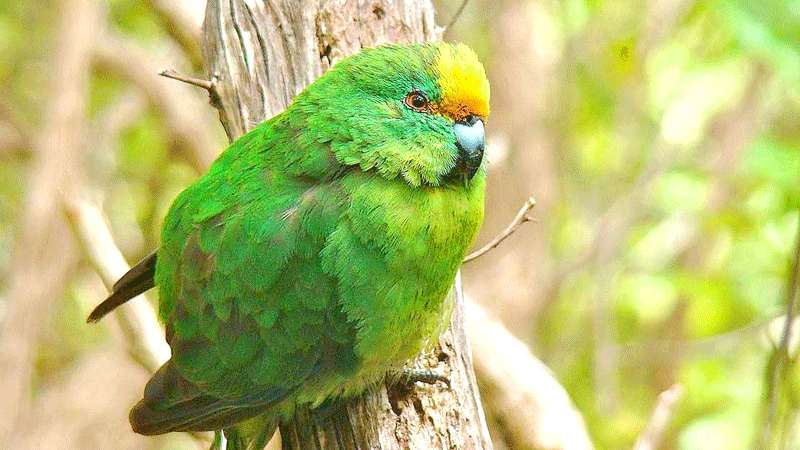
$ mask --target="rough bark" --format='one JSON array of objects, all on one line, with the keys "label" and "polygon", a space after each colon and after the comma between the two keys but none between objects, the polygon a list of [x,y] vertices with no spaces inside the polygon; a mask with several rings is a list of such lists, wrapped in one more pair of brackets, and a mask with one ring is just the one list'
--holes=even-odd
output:
[{"label": "rough bark", "polygon": [[0,447],[7,448],[5,444],[29,406],[31,395],[32,365],[40,332],[47,323],[51,305],[62,295],[69,272],[77,260],[74,244],[60,213],[62,196],[78,179],[81,144],[88,88],[89,58],[97,16],[95,4],[93,0],[72,0],[63,2],[61,9],[62,18],[56,37],[52,63],[52,80],[44,113],[43,126],[33,143],[34,153],[25,203],[20,216],[7,297],[7,308],[0,336],[0,392],[4,405],[0,410]]},{"label": "rough bark", "polygon": [[[234,139],[285,108],[293,97],[340,58],[367,47],[389,42],[433,41],[441,36],[433,21],[434,10],[429,0],[330,1],[324,2],[277,0],[264,2],[253,0],[212,1],[208,3],[204,28],[204,49],[209,76],[215,83],[212,95],[229,138]],[[452,387],[416,385],[411,389],[383,386],[349,402],[345,407],[346,413],[327,420],[316,421],[312,413],[301,414],[290,424],[281,428],[284,449],[492,449],[474,376],[470,352],[463,326],[463,296],[458,282],[453,291],[458,304],[450,328],[433,352],[422,356],[414,362],[415,367],[435,369],[449,377]]]},{"label": "rough bark", "polygon": [[438,39],[440,34],[435,25],[433,8],[429,0],[329,1],[324,2],[281,0],[262,1],[250,0],[209,1],[204,24],[204,52],[209,77],[216,80],[216,91],[221,120],[230,139],[234,139],[287,107],[293,97],[338,60],[363,48],[390,42],[418,42]]}]

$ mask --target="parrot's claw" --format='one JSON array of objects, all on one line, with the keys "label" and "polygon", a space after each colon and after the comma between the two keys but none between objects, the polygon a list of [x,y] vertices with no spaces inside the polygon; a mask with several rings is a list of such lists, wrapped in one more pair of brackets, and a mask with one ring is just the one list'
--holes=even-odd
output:
[{"label": "parrot's claw", "polygon": [[421,369],[404,368],[400,377],[400,381],[408,385],[412,385],[416,382],[420,382],[425,384],[434,385],[438,382],[445,383],[449,389],[451,386],[450,379],[446,376],[433,370]]}]

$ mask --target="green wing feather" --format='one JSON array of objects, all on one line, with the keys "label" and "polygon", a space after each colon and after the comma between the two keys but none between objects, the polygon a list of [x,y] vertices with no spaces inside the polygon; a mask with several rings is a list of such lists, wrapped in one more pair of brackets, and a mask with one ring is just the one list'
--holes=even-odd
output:
[{"label": "green wing feather", "polygon": [[336,300],[336,280],[323,272],[319,254],[343,209],[342,193],[335,182],[303,177],[271,167],[263,147],[270,128],[266,124],[234,143],[205,175],[178,197],[166,218],[156,266],[156,283],[160,289],[160,315],[167,328],[167,338],[174,355],[148,385],[148,393],[130,415],[135,427],[150,434],[181,430],[220,429],[259,413],[286,398],[311,377],[318,379],[326,374],[349,369],[356,334]]},{"label": "green wing feather", "polygon": [[248,395],[233,399],[222,399],[202,393],[196,386],[185,380],[169,362],[160,368],[147,384],[143,399],[136,404],[129,415],[133,430],[140,434],[153,435],[174,431],[211,431],[221,429],[255,416],[288,395],[291,391],[279,388],[268,388]]}]

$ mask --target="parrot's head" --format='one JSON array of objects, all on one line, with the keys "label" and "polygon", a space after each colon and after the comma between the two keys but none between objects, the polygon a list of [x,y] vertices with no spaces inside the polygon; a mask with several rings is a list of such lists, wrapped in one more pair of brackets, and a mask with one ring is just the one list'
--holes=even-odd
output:
[{"label": "parrot's head", "polygon": [[308,111],[307,120],[312,128],[328,130],[320,138],[329,142],[333,155],[341,165],[356,166],[365,171],[374,171],[387,178],[401,177],[412,186],[441,186],[451,183],[467,184],[476,176],[483,176],[484,130],[489,113],[489,85],[483,67],[474,52],[464,44],[430,43],[431,44],[389,45],[365,50],[339,62],[304,93],[300,105],[305,103]]}]

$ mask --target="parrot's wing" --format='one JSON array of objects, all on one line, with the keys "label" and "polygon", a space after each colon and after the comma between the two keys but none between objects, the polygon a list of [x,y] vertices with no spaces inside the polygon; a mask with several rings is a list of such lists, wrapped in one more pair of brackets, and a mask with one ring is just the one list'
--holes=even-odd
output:
[{"label": "parrot's wing", "polygon": [[94,309],[88,317],[87,322],[96,322],[120,305],[155,286],[154,278],[157,255],[157,251],[154,251],[143,259],[133,267],[114,284],[111,294],[100,304]]},{"label": "parrot's wing", "polygon": [[[155,417],[154,432],[222,425],[229,425],[260,412],[307,384],[310,377],[323,377],[355,366],[355,329],[339,306],[336,280],[323,271],[320,256],[326,238],[336,226],[341,212],[341,189],[334,185],[286,176],[234,161],[224,172],[211,173],[181,194],[165,220],[156,269],[156,282],[159,287],[160,316],[166,324],[167,338],[173,351],[167,373],[191,387],[188,395],[177,395],[186,401],[175,403],[163,391],[154,391],[141,410],[146,417]],[[144,414],[150,411],[169,411],[162,420],[158,414]]]},{"label": "parrot's wing", "polygon": [[233,399],[222,399],[204,394],[197,387],[186,380],[168,362],[159,369],[146,386],[144,396],[130,412],[130,421],[135,432],[146,435],[153,435],[176,431],[208,431],[219,430],[259,414],[266,408],[287,396],[292,390],[277,388],[270,388]]}]

